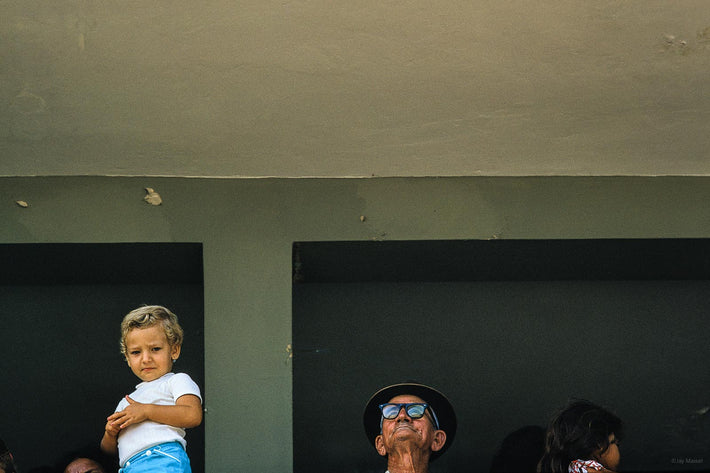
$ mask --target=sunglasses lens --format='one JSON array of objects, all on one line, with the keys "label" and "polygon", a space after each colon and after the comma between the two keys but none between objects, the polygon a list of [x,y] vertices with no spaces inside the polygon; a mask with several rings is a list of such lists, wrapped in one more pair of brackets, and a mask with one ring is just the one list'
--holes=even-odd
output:
[{"label": "sunglasses lens", "polygon": [[422,418],[428,405],[419,403],[403,404],[396,404],[392,403],[382,405],[381,408],[383,417],[387,419],[395,419],[399,414],[402,408],[405,408],[408,416],[414,419]]},{"label": "sunglasses lens", "polygon": [[382,414],[384,418],[388,419],[392,419],[396,418],[398,414],[401,407],[397,404],[386,404],[382,406]]},{"label": "sunglasses lens", "polygon": [[421,418],[424,414],[426,408],[425,405],[421,404],[412,404],[407,407],[407,414],[412,418]]}]

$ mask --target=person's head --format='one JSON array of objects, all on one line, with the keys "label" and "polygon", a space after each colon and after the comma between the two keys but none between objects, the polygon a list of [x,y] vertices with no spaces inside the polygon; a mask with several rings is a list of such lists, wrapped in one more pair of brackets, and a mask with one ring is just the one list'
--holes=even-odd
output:
[{"label": "person's head", "polygon": [[493,458],[489,472],[492,473],[534,473],[541,458],[544,451],[545,437],[545,428],[535,425],[529,425],[518,429],[506,436],[501,443]]},{"label": "person's head", "polygon": [[16,468],[12,454],[6,446],[2,439],[0,439],[0,473],[16,473]]},{"label": "person's head", "polygon": [[97,444],[92,443],[71,451],[68,451],[58,459],[53,468],[53,472],[74,473],[104,473],[117,470],[117,458],[110,454],[104,453]]},{"label": "person's head", "polygon": [[173,364],[179,357],[183,340],[183,331],[178,322],[177,316],[163,306],[143,306],[128,313],[124,318],[121,325],[121,351],[134,374],[144,381],[152,381],[171,371]]},{"label": "person's head", "polygon": [[374,394],[367,403],[363,416],[363,421],[368,439],[380,456],[387,456],[404,444],[419,451],[431,461],[440,456],[452,444],[456,431],[456,417],[452,406],[445,396],[431,387],[416,383],[401,383],[383,388]]},{"label": "person's head", "polygon": [[604,408],[585,400],[574,400],[553,417],[547,430],[545,446],[545,453],[540,463],[538,470],[542,472],[567,472],[569,463],[575,460],[593,460],[600,463],[609,470],[617,470],[620,458],[618,445],[623,436],[623,424],[620,418]]},{"label": "person's head", "polygon": [[105,473],[105,471],[101,465],[97,462],[91,459],[87,458],[77,458],[68,464],[64,469],[64,473]]}]

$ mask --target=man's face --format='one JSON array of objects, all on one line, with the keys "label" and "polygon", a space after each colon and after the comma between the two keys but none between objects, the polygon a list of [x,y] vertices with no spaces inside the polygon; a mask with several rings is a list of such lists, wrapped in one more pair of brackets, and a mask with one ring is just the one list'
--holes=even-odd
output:
[{"label": "man's face", "polygon": [[[431,415],[428,409],[423,417],[414,420],[406,414],[406,409],[401,409],[396,418],[392,419],[383,419],[382,426],[382,433],[375,439],[375,446],[380,455],[385,456],[390,452],[406,443],[408,447],[423,450],[438,451],[444,444],[446,436],[443,431],[435,429]],[[411,395],[398,395],[388,401],[392,403],[426,403],[421,398]]]}]

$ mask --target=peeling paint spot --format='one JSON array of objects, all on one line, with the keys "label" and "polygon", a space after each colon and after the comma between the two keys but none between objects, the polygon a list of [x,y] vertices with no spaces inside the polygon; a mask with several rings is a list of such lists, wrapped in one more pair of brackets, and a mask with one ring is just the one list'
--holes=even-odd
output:
[{"label": "peeling paint spot", "polygon": [[29,86],[26,85],[18,95],[13,98],[10,104],[11,115],[10,128],[10,132],[14,138],[21,140],[39,140],[43,138],[48,134],[49,122],[48,106],[44,98],[29,91]]},{"label": "peeling paint spot", "polygon": [[145,190],[147,194],[144,198],[144,200],[148,203],[152,205],[157,206],[161,205],[162,201],[162,199],[160,195],[156,192],[155,192],[153,188],[145,188]]},{"label": "peeling paint spot", "polygon": [[670,34],[663,34],[664,40],[664,50],[671,52],[675,52],[679,54],[684,56],[688,54],[693,48],[689,44],[687,39],[677,37],[676,35]]},{"label": "peeling paint spot", "polygon": [[287,344],[286,349],[287,356],[285,360],[285,364],[288,364],[291,360],[292,362],[293,355],[293,351],[291,343]]},{"label": "peeling paint spot", "polygon": [[29,206],[29,204],[25,201],[21,200],[17,200],[16,203],[19,206],[23,208],[28,208]]},{"label": "peeling paint spot", "polygon": [[363,215],[360,216],[360,221],[363,222],[367,221],[366,220],[366,217]]},{"label": "peeling paint spot", "polygon": [[47,107],[46,101],[40,96],[29,91],[27,87],[24,87],[21,91],[14,99],[12,103],[12,108],[19,113],[24,114],[37,114],[46,111]]}]

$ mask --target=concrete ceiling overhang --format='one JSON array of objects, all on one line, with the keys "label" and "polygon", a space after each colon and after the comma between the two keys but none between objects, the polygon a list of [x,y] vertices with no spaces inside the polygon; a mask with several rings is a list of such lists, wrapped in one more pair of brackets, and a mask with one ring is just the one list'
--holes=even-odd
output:
[{"label": "concrete ceiling overhang", "polygon": [[141,175],[246,177],[283,176],[652,175],[709,175],[710,167],[710,3],[706,0],[610,0],[324,1],[216,0],[199,1],[8,0],[0,2],[0,175]]}]

